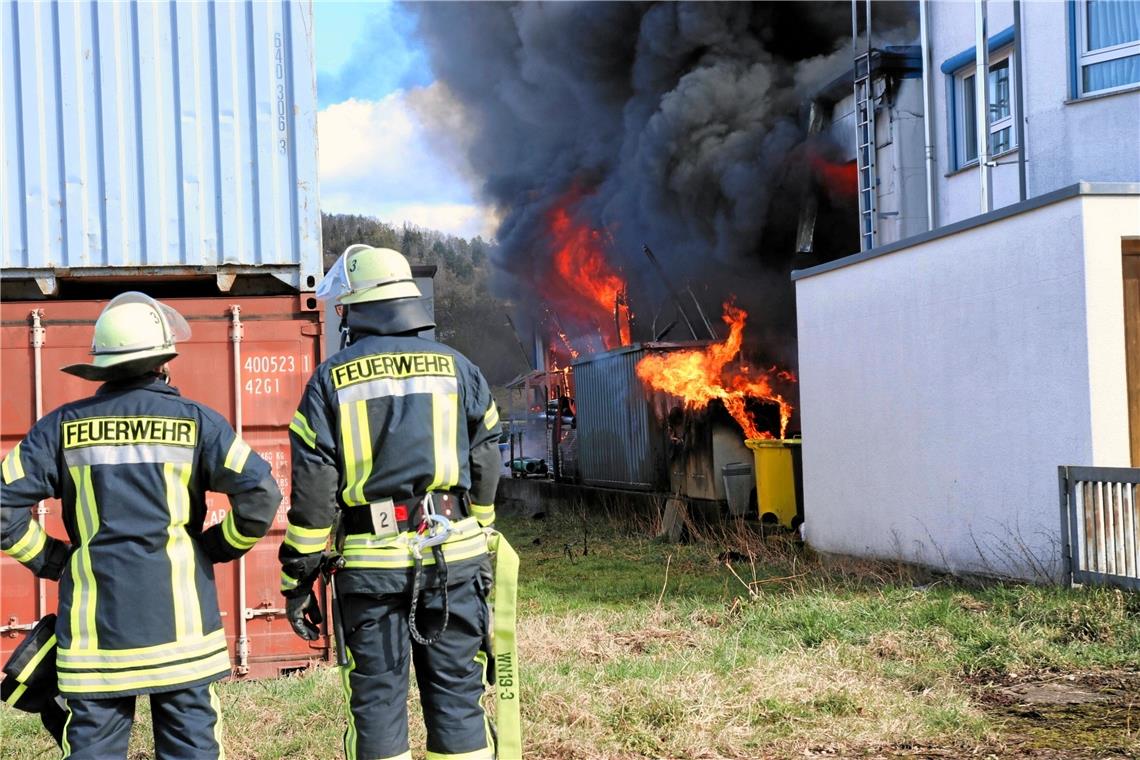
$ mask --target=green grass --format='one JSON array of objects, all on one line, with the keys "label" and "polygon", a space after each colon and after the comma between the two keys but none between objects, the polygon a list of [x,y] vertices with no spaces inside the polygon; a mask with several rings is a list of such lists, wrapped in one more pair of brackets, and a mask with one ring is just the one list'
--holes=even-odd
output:
[{"label": "green grass", "polygon": [[[1084,756],[1064,741],[1140,753],[1140,705],[1111,737],[1102,726],[1075,739],[1065,735],[1065,719],[1045,732],[1030,731],[983,699],[988,683],[1069,674],[1140,672],[1140,597],[1109,590],[1074,590],[1001,584],[980,587],[918,578],[902,567],[876,563],[825,563],[779,536],[763,540],[746,531],[730,530],[682,546],[656,542],[634,521],[596,520],[584,539],[580,518],[538,520],[504,519],[501,527],[522,556],[519,630],[527,753],[534,758],[791,757],[814,751],[856,755],[916,746],[1003,756],[1001,747],[1053,747]],[[339,756],[344,714],[339,680],[334,669],[324,668],[305,675],[270,681],[225,684],[221,691],[230,758],[326,758]],[[50,757],[51,744],[33,719],[4,708],[0,713],[3,755],[14,759]],[[132,757],[151,757],[148,714],[141,708],[132,742]],[[411,710],[414,756],[422,758],[423,733],[414,699]],[[731,572],[718,556],[735,551]]]}]

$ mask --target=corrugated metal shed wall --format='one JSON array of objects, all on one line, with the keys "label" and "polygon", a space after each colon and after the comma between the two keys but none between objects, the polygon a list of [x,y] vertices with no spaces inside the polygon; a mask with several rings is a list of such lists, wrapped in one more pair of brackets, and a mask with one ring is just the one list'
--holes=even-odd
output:
[{"label": "corrugated metal shed wall", "polygon": [[18,2],[2,0],[0,16],[0,79],[3,113],[0,121],[0,233],[4,277],[25,277],[67,269],[72,274],[113,274],[111,268],[140,268],[148,274],[210,273],[220,267],[261,267],[296,288],[310,290],[322,273],[316,151],[316,105],[312,8],[310,2]]},{"label": "corrugated metal shed wall", "polygon": [[651,411],[649,394],[635,374],[636,363],[647,354],[640,345],[588,358],[574,365],[580,474],[582,482],[589,485],[642,489],[652,489],[667,485],[662,449],[664,439],[660,424]]}]

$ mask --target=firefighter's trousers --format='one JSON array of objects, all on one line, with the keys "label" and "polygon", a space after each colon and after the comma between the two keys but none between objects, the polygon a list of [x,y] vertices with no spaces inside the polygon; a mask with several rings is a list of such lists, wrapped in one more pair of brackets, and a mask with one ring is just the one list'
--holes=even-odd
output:
[{"label": "firefighter's trousers", "polygon": [[[213,684],[205,684],[171,691],[149,694],[156,760],[225,760],[221,741],[220,705]],[[127,759],[128,743],[135,712],[136,695],[102,699],[67,699],[69,714],[65,729],[63,757],[72,760],[112,760],[116,758]]]},{"label": "firefighter's trousers", "polygon": [[[413,660],[427,732],[427,760],[494,760],[493,738],[481,703],[486,677],[484,644],[489,612],[481,578],[474,577],[448,587],[449,621],[441,639],[426,647],[411,640],[408,619],[411,597],[407,594],[343,594],[341,602],[350,664],[341,671],[351,715],[345,737],[345,753],[348,760],[405,760],[411,757],[409,750],[407,704],[409,681],[409,661]],[[443,596],[439,588],[425,590],[416,614],[416,628],[427,638],[437,629],[442,618]]]}]

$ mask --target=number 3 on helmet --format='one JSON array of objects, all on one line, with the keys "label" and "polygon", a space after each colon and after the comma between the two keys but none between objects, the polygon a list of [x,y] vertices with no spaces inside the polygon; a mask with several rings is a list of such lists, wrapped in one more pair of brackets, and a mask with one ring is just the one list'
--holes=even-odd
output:
[{"label": "number 3 on helmet", "polygon": [[356,244],[348,247],[329,270],[318,286],[315,295],[319,299],[340,304],[348,304],[421,297],[421,292],[415,283],[407,259],[396,250],[385,248],[374,248],[366,245]]}]

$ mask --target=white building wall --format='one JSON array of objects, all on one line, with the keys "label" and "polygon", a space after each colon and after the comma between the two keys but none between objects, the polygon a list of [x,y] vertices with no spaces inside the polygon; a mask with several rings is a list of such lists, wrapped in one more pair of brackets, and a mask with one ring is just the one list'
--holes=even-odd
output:
[{"label": "white building wall", "polygon": [[1140,180],[1140,89],[1074,101],[1069,99],[1069,42],[1065,3],[1022,2],[1025,41],[1026,132],[1027,166],[1034,167],[1027,173],[1029,195],[1036,196],[1080,181],[1133,182]]},{"label": "white building wall", "polygon": [[822,551],[908,561],[958,572],[977,572],[1027,578],[1054,576],[1060,571],[1057,466],[1064,464],[1127,466],[1129,457],[1123,356],[1120,236],[1140,234],[1140,198],[1076,197],[796,281],[797,298],[806,531],[809,544]]},{"label": "white building wall", "polygon": [[1123,315],[1123,273],[1121,236],[1140,236],[1140,199],[1121,197],[1083,197],[1083,232],[1085,243],[1085,292],[1089,364],[1090,420],[1094,463],[1099,465],[1125,467],[1131,466],[1124,320]]},{"label": "white building wall", "polygon": [[[1067,29],[1067,5],[1063,2],[1036,2],[1022,1],[1024,102],[1025,118],[1019,129],[1026,149],[1027,192],[1030,198],[1082,181],[1132,182],[1140,178],[1140,90],[1069,101],[1069,37]],[[980,214],[980,183],[978,167],[955,171],[950,125],[948,77],[939,70],[942,62],[975,45],[974,3],[934,0],[930,7],[931,46],[934,82],[934,129],[937,160],[937,212],[939,227]],[[1017,150],[999,158],[1002,165],[993,168],[994,209],[1018,202]],[[1011,0],[991,0],[987,4],[990,36],[1014,24]]]}]

